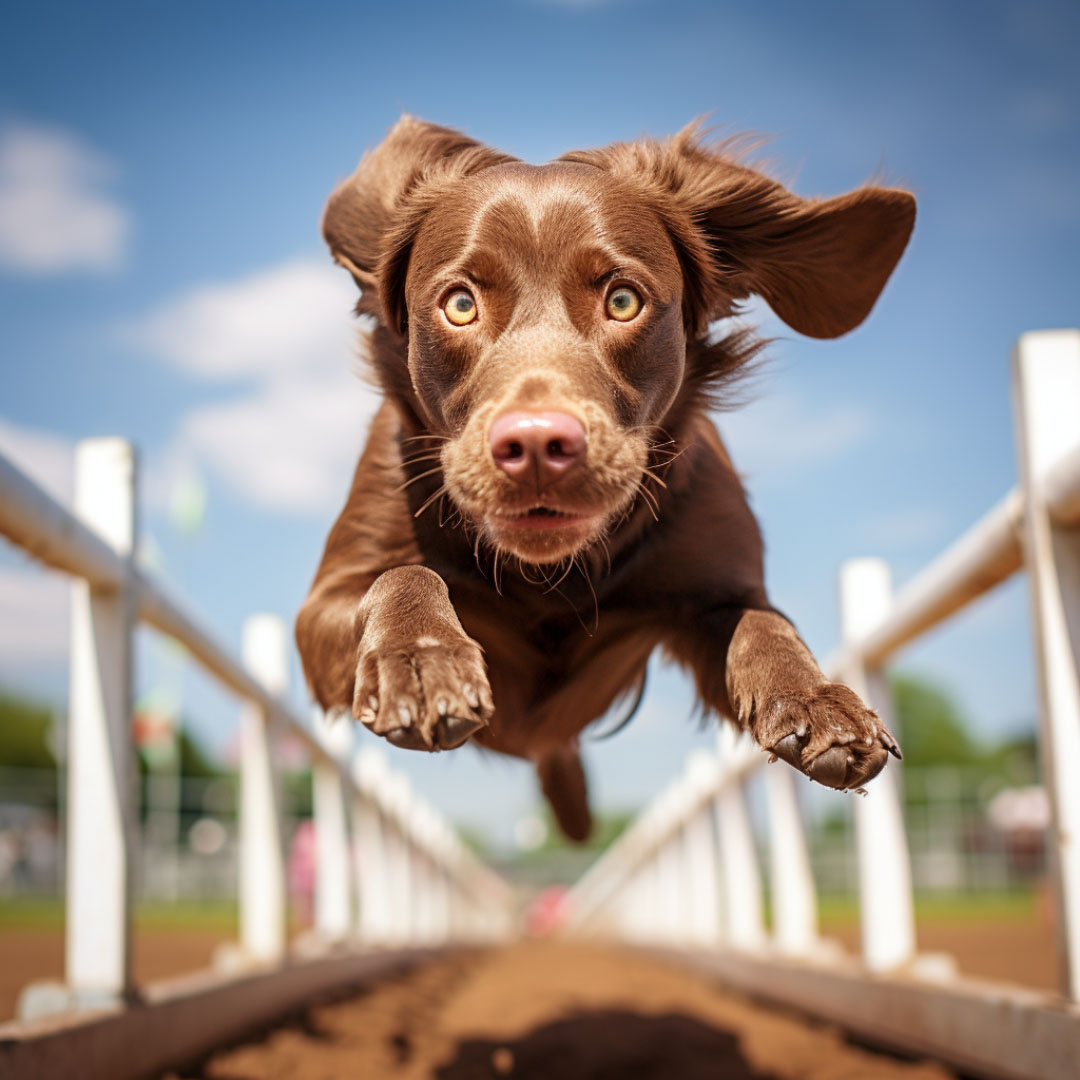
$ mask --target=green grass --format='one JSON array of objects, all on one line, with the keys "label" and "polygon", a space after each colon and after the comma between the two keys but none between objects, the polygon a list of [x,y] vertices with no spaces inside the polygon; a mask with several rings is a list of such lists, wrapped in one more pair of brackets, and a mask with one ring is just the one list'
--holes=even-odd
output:
[{"label": "green grass", "polygon": [[[136,926],[142,929],[165,930],[219,930],[231,934],[235,934],[237,922],[236,904],[231,902],[175,903],[152,902],[137,905],[135,915]],[[0,899],[0,930],[37,929],[61,929],[64,921],[64,910],[62,900],[49,898]]]},{"label": "green grass", "polygon": [[[1029,889],[975,894],[925,894],[916,897],[916,918],[927,923],[972,922],[996,923],[1029,921],[1036,917],[1037,894]],[[164,931],[204,930],[221,931],[233,937],[237,929],[237,907],[230,901],[168,903],[160,902],[138,904],[136,911],[136,926],[141,929]],[[0,899],[0,930],[37,929],[60,929],[63,925],[63,903],[57,899]],[[850,895],[824,895],[819,898],[820,921],[824,930],[858,924],[858,909],[855,897]]]},{"label": "green grass", "polygon": [[[975,922],[995,923],[1029,921],[1035,918],[1037,898],[1035,892],[1030,890],[1012,890],[983,893],[923,894],[915,896],[915,919],[926,923]],[[854,895],[819,896],[819,914],[824,929],[858,923],[858,907]]]}]

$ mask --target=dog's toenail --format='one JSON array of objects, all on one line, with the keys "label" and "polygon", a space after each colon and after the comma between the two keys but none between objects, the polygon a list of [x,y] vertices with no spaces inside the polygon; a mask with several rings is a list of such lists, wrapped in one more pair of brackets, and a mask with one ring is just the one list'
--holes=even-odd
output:
[{"label": "dog's toenail", "polygon": [[436,705],[439,716],[445,716],[449,710],[449,701],[444,697],[438,699]]},{"label": "dog's toenail", "polygon": [[398,714],[402,727],[408,727],[412,724],[413,718],[412,711],[408,705],[403,704],[398,707]]},{"label": "dog's toenail", "polygon": [[812,762],[807,771],[811,778],[825,786],[841,789],[845,787],[848,774],[848,767],[852,760],[850,755],[838,747],[832,747],[821,754]]},{"label": "dog's toenail", "polygon": [[796,733],[787,736],[771,748],[771,752],[796,768],[802,770],[802,742]]},{"label": "dog's toenail", "polygon": [[368,699],[368,703],[370,708],[377,711],[378,707],[378,700],[375,695],[371,695]]},{"label": "dog's toenail", "polygon": [[478,708],[480,703],[477,691],[471,683],[464,683],[462,689],[463,695],[472,708]]}]

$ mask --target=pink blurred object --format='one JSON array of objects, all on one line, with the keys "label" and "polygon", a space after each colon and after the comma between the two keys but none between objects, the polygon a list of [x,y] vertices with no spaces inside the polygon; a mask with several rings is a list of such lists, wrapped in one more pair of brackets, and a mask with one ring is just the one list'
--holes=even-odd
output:
[{"label": "pink blurred object", "polygon": [[565,924],[569,911],[570,900],[566,886],[557,885],[548,887],[540,892],[529,908],[526,917],[526,931],[531,936],[541,937],[554,934]]}]

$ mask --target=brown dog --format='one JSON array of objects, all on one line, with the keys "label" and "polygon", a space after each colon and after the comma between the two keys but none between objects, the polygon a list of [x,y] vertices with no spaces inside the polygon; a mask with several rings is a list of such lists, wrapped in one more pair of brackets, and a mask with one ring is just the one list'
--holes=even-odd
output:
[{"label": "brown dog", "polygon": [[658,645],[691,671],[704,704],[750,731],[758,743],[825,785],[850,789],[874,777],[898,748],[890,732],[848,687],[827,682],[791,624],[771,607],[764,587],[760,532],[706,407],[759,348],[745,333],[710,341],[707,326],[756,293],[794,330],[821,339],[845,334],[865,319],[906,245],[916,213],[910,193],[871,185],[827,201],[802,199],[740,161],[724,147],[708,148],[693,125],[665,143],[646,140],[572,153],[544,166],[527,165],[450,130],[404,117],[329,200],[322,229],[332,252],[362,289],[357,311],[374,317],[369,354],[386,395],[296,628],[310,688],[323,708],[342,708],[401,748],[453,748],[471,737],[484,746],[532,760],[563,830],[574,839],[588,835],[590,819],[576,739],[583,728],[642,685],[647,659]]}]

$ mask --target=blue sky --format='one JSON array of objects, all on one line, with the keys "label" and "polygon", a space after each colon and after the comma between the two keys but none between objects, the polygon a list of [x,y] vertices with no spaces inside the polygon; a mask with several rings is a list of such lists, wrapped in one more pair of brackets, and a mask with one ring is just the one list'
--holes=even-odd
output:
[{"label": "blue sky", "polygon": [[[143,453],[146,547],[162,575],[233,645],[246,613],[270,609],[291,619],[304,595],[360,445],[373,397],[352,374],[347,276],[330,266],[317,232],[325,196],[404,110],[455,127],[531,161],[641,133],[666,135],[702,113],[727,130],[765,133],[774,170],[803,195],[835,195],[877,174],[913,189],[920,215],[909,251],[867,324],[839,342],[805,341],[761,313],[777,341],[748,408],[721,418],[766,534],[772,592],[820,656],[837,640],[835,571],[844,557],[884,555],[900,585],[1015,483],[1007,354],[1021,331],[1076,325],[1080,205],[1080,82],[1073,56],[1080,20],[1074,3],[744,4],[507,0],[485,4],[9,4],[0,46],[0,445],[63,495],[70,490],[69,447],[80,436],[126,434]],[[977,730],[989,737],[1030,724],[1035,708],[1024,581],[1016,581],[901,657],[899,666],[932,675],[954,691]],[[6,546],[0,548],[0,683],[63,699],[66,590]],[[600,802],[641,800],[675,770],[690,747],[712,740],[688,719],[690,696],[680,676],[660,671],[636,724],[590,753]],[[479,762],[471,752],[434,758],[393,754],[437,803],[465,820],[510,819],[533,804],[533,785],[521,767]],[[183,692],[201,735],[224,748],[235,726],[236,702],[189,675]],[[167,512],[178,485],[197,479],[208,491],[206,519],[197,536],[180,535]],[[161,672],[162,656],[148,644],[141,650],[141,686]]]}]

